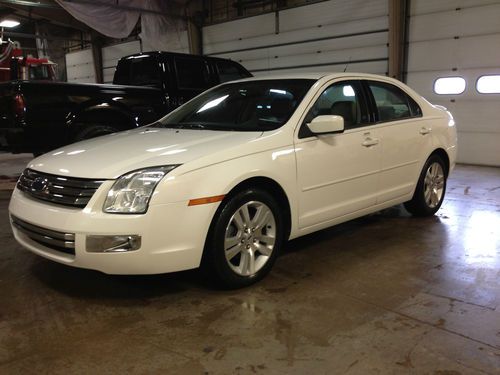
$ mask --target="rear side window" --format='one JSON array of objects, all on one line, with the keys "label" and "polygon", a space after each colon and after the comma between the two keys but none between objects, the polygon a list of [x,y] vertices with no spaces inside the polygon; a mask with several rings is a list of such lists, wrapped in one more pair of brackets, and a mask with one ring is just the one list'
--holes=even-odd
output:
[{"label": "rear side window", "polygon": [[115,71],[113,82],[113,84],[125,85],[129,85],[130,83],[130,77],[131,61],[130,59],[126,59],[124,60],[120,60]]},{"label": "rear side window", "polygon": [[234,63],[230,61],[217,61],[216,64],[219,75],[220,81],[222,83],[229,81],[236,80],[249,77],[250,75],[243,69],[239,65]]},{"label": "rear side window", "polygon": [[378,121],[382,122],[393,121],[413,117],[420,117],[422,114],[421,110],[417,103],[403,91],[399,88],[390,84],[382,82],[369,81],[368,85],[375,101],[378,114]]},{"label": "rear side window", "polygon": [[161,78],[159,65],[156,59],[150,56],[134,56],[121,61],[120,61],[115,74],[113,82],[114,84],[138,86],[161,87]]},{"label": "rear side window", "polygon": [[200,59],[176,57],[175,59],[175,63],[177,74],[177,79],[179,88],[190,89],[204,89],[210,86],[209,83],[209,75],[207,66],[204,60]]}]

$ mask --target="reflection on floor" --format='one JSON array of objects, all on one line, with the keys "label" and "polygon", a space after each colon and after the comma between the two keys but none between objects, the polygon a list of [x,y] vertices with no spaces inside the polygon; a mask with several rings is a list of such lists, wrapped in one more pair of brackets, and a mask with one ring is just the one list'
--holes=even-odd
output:
[{"label": "reflection on floor", "polygon": [[500,364],[500,169],[459,166],[450,178],[445,204],[435,217],[423,219],[412,218],[399,206],[290,242],[270,276],[255,286],[240,291],[219,291],[205,285],[196,272],[144,277],[119,277],[70,268],[44,260],[20,248],[12,238],[7,220],[8,192],[0,192],[0,234],[3,244],[0,254],[0,373],[111,373],[224,374],[401,374],[499,374]]}]

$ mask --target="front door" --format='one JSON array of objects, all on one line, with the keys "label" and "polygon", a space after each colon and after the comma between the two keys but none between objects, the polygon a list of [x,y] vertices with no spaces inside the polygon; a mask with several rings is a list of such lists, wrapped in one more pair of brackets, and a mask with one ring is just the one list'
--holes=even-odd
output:
[{"label": "front door", "polygon": [[[377,129],[371,129],[369,116],[360,81],[341,81],[326,86],[308,112],[296,141],[296,150],[299,197],[299,229],[306,230],[325,225],[330,221],[375,205],[378,192],[378,175],[380,168],[380,147]],[[344,119],[344,133],[315,136],[308,132],[306,124],[318,115],[341,115]]]}]

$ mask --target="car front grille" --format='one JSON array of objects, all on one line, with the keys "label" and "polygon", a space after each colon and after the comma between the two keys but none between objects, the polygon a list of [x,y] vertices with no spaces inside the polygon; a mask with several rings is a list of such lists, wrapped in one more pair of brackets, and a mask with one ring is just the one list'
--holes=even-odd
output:
[{"label": "car front grille", "polygon": [[17,184],[17,188],[34,198],[62,205],[82,208],[85,207],[99,187],[105,180],[98,180],[78,178],[74,178],[54,175],[38,172],[31,169],[25,169],[19,179]]},{"label": "car front grille", "polygon": [[12,224],[19,232],[21,232],[32,240],[44,246],[54,250],[68,254],[75,255],[75,234],[71,233],[65,233],[52,230],[28,223],[16,217],[11,216]]}]

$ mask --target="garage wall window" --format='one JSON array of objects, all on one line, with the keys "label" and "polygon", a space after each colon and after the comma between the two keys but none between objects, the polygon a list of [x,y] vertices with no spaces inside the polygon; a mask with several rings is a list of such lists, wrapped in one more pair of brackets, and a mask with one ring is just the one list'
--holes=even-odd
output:
[{"label": "garage wall window", "polygon": [[476,84],[476,88],[479,93],[484,94],[496,94],[500,93],[500,75],[484,75],[486,76],[482,76],[477,80]]},{"label": "garage wall window", "polygon": [[464,78],[460,77],[442,77],[437,79],[434,83],[434,93],[441,95],[457,95],[462,94],[465,90],[466,86],[466,82]]}]

